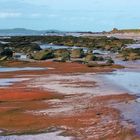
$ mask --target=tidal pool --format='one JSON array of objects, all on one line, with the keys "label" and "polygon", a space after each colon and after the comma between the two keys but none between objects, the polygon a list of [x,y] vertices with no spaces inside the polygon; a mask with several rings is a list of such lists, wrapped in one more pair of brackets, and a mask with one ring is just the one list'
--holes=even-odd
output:
[{"label": "tidal pool", "polygon": [[60,49],[67,49],[71,47],[65,46],[54,45],[48,44],[43,44],[39,46],[43,49],[55,49],[53,50]]},{"label": "tidal pool", "polygon": [[128,47],[126,48],[130,48],[135,49],[140,48],[140,44],[130,44],[126,46]]},{"label": "tidal pool", "polygon": [[[0,73],[5,72],[10,72],[23,71],[38,70],[44,70],[47,68],[33,67],[28,67],[18,68],[14,67],[16,68],[11,67],[13,68],[9,67],[0,67]],[[18,78],[0,78],[0,87],[2,88],[3,87],[12,85],[13,83],[22,81],[29,80],[29,78],[19,78],[20,75],[18,75]]]},{"label": "tidal pool", "polygon": [[115,71],[115,72],[108,74],[105,75],[105,77],[115,84],[123,88],[125,89],[123,90],[129,91],[127,92],[131,94],[135,94],[139,95],[140,93],[140,72],[126,71]]},{"label": "tidal pool", "polygon": [[7,86],[9,86],[16,82],[21,82],[22,81],[29,80],[29,78],[4,78],[0,79],[0,88]]},{"label": "tidal pool", "polygon": [[68,50],[77,49],[81,49],[79,48],[83,49],[84,52],[87,52],[88,50],[88,48],[81,47],[73,46],[72,47],[68,46],[52,45],[53,44],[42,44],[39,46],[43,49],[50,49],[54,50],[61,49],[70,49]]},{"label": "tidal pool", "polygon": [[51,132],[53,133],[48,133],[33,135],[24,135],[16,136],[18,135],[4,136],[0,136],[0,140],[72,140],[72,138],[70,137],[66,137],[58,135],[62,132]]},{"label": "tidal pool", "polygon": [[14,67],[16,68],[12,67],[0,67],[0,72],[8,72],[21,71],[25,71],[38,70],[44,70],[47,68],[35,67],[20,67],[22,68]]},{"label": "tidal pool", "polygon": [[[117,71],[110,74],[105,75],[106,78],[117,85],[118,85],[126,90],[129,94],[133,94],[137,96],[138,97],[140,97],[140,72],[130,71]],[[129,126],[128,124],[133,124],[133,126],[136,130],[136,133],[140,135],[140,98],[135,99],[137,100],[130,101],[127,103],[121,103],[112,105],[114,108],[118,109],[121,113],[121,117],[123,121],[128,122],[125,124],[124,124],[126,127],[126,124]]]},{"label": "tidal pool", "polygon": [[112,106],[117,109],[121,112],[121,116],[122,122],[126,121],[125,122],[127,123],[121,123],[126,127],[128,126],[128,128],[133,127],[136,131],[136,133],[140,135],[140,102],[134,100],[132,101],[131,101],[127,103],[121,103],[113,105]]}]

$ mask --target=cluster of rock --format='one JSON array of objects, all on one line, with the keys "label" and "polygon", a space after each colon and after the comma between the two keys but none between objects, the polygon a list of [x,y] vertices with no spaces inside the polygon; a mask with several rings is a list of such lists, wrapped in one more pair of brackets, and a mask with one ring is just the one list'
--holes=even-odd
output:
[{"label": "cluster of rock", "polygon": [[[72,62],[76,62],[85,63],[89,66],[93,66],[98,65],[96,64],[98,61],[98,64],[101,63],[101,62],[105,64],[112,64],[113,62],[111,59],[110,61],[100,56],[93,54],[93,50],[91,49],[90,49],[86,52],[81,48],[65,49],[55,49],[57,50],[51,49],[44,49],[43,51],[37,43],[31,43],[25,40],[23,41],[25,42],[19,42],[13,41],[10,43],[4,44],[0,44],[0,60],[18,59],[23,60],[27,59],[32,60],[48,60],[52,59],[52,61],[65,62],[67,61]],[[92,63],[95,62],[96,62],[96,63]]]},{"label": "cluster of rock", "polygon": [[11,49],[7,48],[3,50],[0,52],[0,60],[2,61],[3,60],[7,60],[12,59],[13,55],[13,51]]},{"label": "cluster of rock", "polygon": [[134,48],[136,49],[130,48],[125,48],[121,51],[120,52],[118,55],[118,57],[122,59],[123,61],[127,61],[136,60],[140,59],[140,48]]},{"label": "cluster of rock", "polygon": [[65,49],[61,49],[53,50],[49,49],[38,51],[32,54],[31,58],[37,60],[43,60],[52,59],[53,61],[64,62],[68,61],[71,62],[75,62],[86,63],[89,67],[90,65],[90,67],[95,65],[95,63],[92,62],[96,62],[96,66],[97,66],[97,64],[108,65],[112,64],[115,62],[110,58],[103,58],[102,56],[98,56],[94,55],[92,51],[89,51],[85,53],[83,50],[84,49],[79,48],[77,49],[71,49],[73,50]]},{"label": "cluster of rock", "polygon": [[59,49],[55,50],[49,49],[45,49],[47,50],[42,50],[34,53],[32,54],[32,58],[36,60],[43,60],[50,59],[54,58],[55,60],[62,61],[62,62],[69,61],[73,58],[73,59],[76,58],[82,58],[84,57],[84,53],[82,49],[76,49],[69,51],[71,50],[65,49]]},{"label": "cluster of rock", "polygon": [[23,54],[27,56],[29,56],[34,52],[40,51],[41,49],[39,45],[35,43],[25,42],[11,42],[13,43],[1,44],[0,45],[0,60],[7,60],[15,58],[15,54],[16,56],[18,52],[18,57],[19,55],[23,55]]},{"label": "cluster of rock", "polygon": [[[50,50],[42,50],[38,44],[39,43],[34,43],[32,42],[50,43],[55,45],[70,46],[79,46],[79,48],[84,48],[84,47],[92,50],[99,49],[106,50],[112,52],[116,52],[114,53],[121,51],[123,46],[126,44],[131,44],[135,41],[131,39],[119,39],[112,37],[99,36],[97,37],[84,37],[64,36],[14,36],[16,37],[12,37],[0,40],[6,42],[10,42],[5,44],[0,44],[0,58],[1,60],[5,60],[15,58],[20,58],[20,55],[24,56],[26,59],[25,55],[30,59],[40,60],[53,59],[57,61],[85,61],[83,62],[87,63],[90,61],[101,61],[105,60],[102,57],[94,55],[93,54],[92,52],[84,53],[85,52],[81,49],[76,49],[68,50],[70,49]],[[128,53],[130,54],[126,57],[125,55],[125,60],[132,58],[133,59],[138,59],[138,55],[135,53]],[[123,52],[120,53],[121,56],[124,57]]]}]

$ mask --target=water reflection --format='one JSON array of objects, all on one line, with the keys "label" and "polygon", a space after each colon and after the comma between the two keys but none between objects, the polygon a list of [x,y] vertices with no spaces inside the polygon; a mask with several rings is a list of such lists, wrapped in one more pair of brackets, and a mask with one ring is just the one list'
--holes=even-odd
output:
[{"label": "water reflection", "polygon": [[4,79],[0,79],[0,87],[2,88],[3,87],[12,85],[13,83],[22,81],[29,80],[29,78],[2,78]]},{"label": "water reflection", "polygon": [[69,137],[59,136],[60,132],[51,132],[53,133],[48,133],[33,135],[23,135],[19,136],[15,135],[11,136],[13,135],[9,136],[0,136],[0,140],[70,140],[73,138]]},{"label": "water reflection", "polygon": [[8,67],[0,67],[0,72],[7,72],[20,71],[24,71],[37,70],[45,70],[47,68],[34,67],[24,67],[20,68],[16,67],[15,68],[11,67],[12,68]]},{"label": "water reflection", "polygon": [[105,75],[106,79],[107,78],[116,84],[122,87],[131,93],[136,94],[140,94],[140,72],[136,72],[130,71],[126,72],[128,71],[123,72],[125,71],[118,71],[114,72],[110,74]]}]

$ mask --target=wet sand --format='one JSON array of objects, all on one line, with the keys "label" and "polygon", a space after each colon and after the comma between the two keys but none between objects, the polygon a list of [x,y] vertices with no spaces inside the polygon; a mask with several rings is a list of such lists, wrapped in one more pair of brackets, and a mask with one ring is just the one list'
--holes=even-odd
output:
[{"label": "wet sand", "polygon": [[[121,117],[119,110],[112,105],[115,104],[127,103],[132,101],[136,98],[134,95],[130,95],[125,92],[120,91],[116,90],[111,90],[107,91],[101,90],[101,94],[97,96],[97,90],[94,91],[94,88],[105,88],[99,84],[95,73],[108,72],[115,70],[111,67],[97,68],[89,68],[85,65],[74,63],[38,62],[28,63],[12,62],[7,64],[8,66],[21,67],[25,67],[27,66],[32,67],[36,66],[41,67],[49,67],[54,69],[43,70],[37,71],[24,71],[10,72],[0,73],[0,78],[30,78],[24,81],[14,83],[8,87],[0,89],[0,121],[1,135],[14,134],[14,135],[23,134],[33,134],[46,133],[54,131],[54,130],[63,132],[58,135],[65,136],[63,140],[67,139],[67,136],[70,136],[70,139],[79,140],[99,140],[103,139],[124,140],[130,139],[131,140],[136,140],[140,139],[135,133],[135,128],[132,123],[126,122],[123,124],[120,117]],[[92,74],[93,78],[90,78]],[[58,87],[55,90],[54,87]],[[39,139],[43,138],[40,136]]]}]

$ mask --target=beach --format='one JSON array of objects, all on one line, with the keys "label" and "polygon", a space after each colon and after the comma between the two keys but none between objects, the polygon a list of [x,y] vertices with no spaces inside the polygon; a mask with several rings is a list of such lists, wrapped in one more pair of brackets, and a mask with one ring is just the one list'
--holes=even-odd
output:
[{"label": "beach", "polygon": [[[121,118],[121,111],[115,105],[121,104],[125,104],[126,106],[131,102],[135,101],[137,97],[123,89],[117,87],[108,81],[101,81],[104,79],[101,77],[104,73],[108,73],[114,71],[115,69],[111,67],[98,68],[90,68],[85,65],[76,63],[67,63],[47,62],[30,62],[26,63],[20,62],[12,62],[5,64],[13,67],[32,67],[45,68],[40,70],[21,70],[14,72],[13,71],[0,73],[0,77],[3,79],[9,79],[16,78],[20,80],[16,81],[12,81],[10,85],[2,85],[0,89],[0,117],[1,139],[4,140],[7,138],[11,139],[21,139],[25,138],[30,139],[35,137],[39,139],[43,139],[45,134],[51,135],[46,140],[51,140],[52,137],[57,138],[56,134],[64,139],[64,140],[71,139],[81,140],[106,139],[122,140],[129,139],[137,140],[139,137],[135,130],[135,125],[127,120]],[[3,136],[9,134],[12,136]],[[54,134],[53,136],[50,134]]]}]

